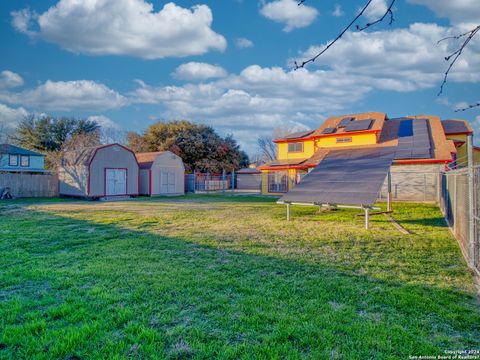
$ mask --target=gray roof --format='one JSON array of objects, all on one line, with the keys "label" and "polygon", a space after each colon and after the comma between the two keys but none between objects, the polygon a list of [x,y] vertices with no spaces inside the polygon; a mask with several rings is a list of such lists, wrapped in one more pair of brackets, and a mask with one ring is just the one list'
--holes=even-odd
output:
[{"label": "gray roof", "polygon": [[98,146],[94,147],[85,148],[77,151],[68,151],[64,152],[63,161],[63,165],[88,165],[93,157],[95,153],[98,148],[103,146]]},{"label": "gray roof", "polygon": [[45,156],[43,154],[29,150],[16,146],[9,144],[0,144],[0,154],[22,155],[35,156]]},{"label": "gray roof", "polygon": [[237,174],[258,174],[256,173],[260,174],[262,172],[255,168],[243,168],[236,171]]},{"label": "gray roof", "polygon": [[306,130],[302,131],[291,133],[277,139],[275,140],[286,140],[300,138],[306,137],[314,132],[314,130]]},{"label": "gray roof", "polygon": [[471,131],[463,120],[447,119],[449,120],[445,120],[441,121],[444,130],[446,134],[465,133],[467,133]]}]

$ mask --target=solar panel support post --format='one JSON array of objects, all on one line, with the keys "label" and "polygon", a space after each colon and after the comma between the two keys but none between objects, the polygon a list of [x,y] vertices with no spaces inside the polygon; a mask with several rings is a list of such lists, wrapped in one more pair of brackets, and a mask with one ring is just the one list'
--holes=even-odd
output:
[{"label": "solar panel support post", "polygon": [[285,204],[287,205],[287,221],[290,221],[290,212],[291,204],[289,203]]},{"label": "solar panel support post", "polygon": [[392,194],[391,171],[389,170],[387,174],[387,211],[392,211]]},{"label": "solar panel support post", "polygon": [[367,207],[364,207],[365,215],[365,229],[369,230],[369,210],[371,210]]}]

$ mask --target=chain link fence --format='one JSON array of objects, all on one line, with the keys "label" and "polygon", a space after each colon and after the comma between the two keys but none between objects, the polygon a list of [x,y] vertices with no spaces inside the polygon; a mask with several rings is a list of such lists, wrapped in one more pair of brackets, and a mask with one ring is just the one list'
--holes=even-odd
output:
[{"label": "chain link fence", "polygon": [[[441,173],[441,197],[439,203],[440,208],[452,232],[459,243],[463,254],[470,266],[480,271],[480,220],[479,216],[480,212],[479,194],[480,188],[480,166],[476,165],[471,171],[467,168],[457,169]],[[470,186],[473,188],[471,192]]]}]

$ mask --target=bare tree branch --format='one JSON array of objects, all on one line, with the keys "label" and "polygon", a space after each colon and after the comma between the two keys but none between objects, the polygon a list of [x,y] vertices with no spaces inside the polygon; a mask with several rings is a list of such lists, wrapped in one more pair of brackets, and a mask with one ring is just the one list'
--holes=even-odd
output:
[{"label": "bare tree branch", "polygon": [[380,18],[373,22],[369,23],[368,22],[365,26],[361,27],[358,25],[356,25],[356,27],[358,31],[362,31],[374,25],[383,21],[388,14],[390,16],[389,25],[392,25],[394,21],[394,18],[392,9],[396,1],[397,0],[392,0],[387,10],[386,11]]},{"label": "bare tree branch", "polygon": [[[445,57],[446,62],[450,61],[449,65],[444,75],[444,78],[441,85],[437,96],[440,96],[443,92],[444,86],[446,85],[448,76],[452,68],[462,53],[465,48],[471,40],[480,30],[480,24],[473,29],[465,33],[454,36],[444,38],[438,41],[437,44],[448,39],[458,39],[466,37],[462,44],[461,44],[459,48],[449,55]],[[474,107],[476,106],[471,106]]]},{"label": "bare tree branch", "polygon": [[[296,60],[294,63],[295,67],[293,68],[296,70],[300,68],[304,68],[308,63],[313,62],[324,53],[339,40],[340,40],[345,33],[350,29],[365,12],[372,2],[374,0],[368,0],[361,10],[347,26],[341,31],[337,37],[328,43],[324,49],[311,58],[306,60],[299,64]],[[391,0],[389,7],[381,17],[375,21],[367,24],[363,26],[356,25],[356,29],[359,31],[362,31],[376,24],[381,22],[385,19],[387,15],[390,15],[390,24],[392,24],[394,20],[392,9],[394,4],[395,4],[396,0]],[[298,4],[299,6],[306,2],[306,0],[299,0]]]},{"label": "bare tree branch", "polygon": [[456,109],[455,112],[461,112],[472,109],[473,108],[480,107],[480,102],[475,103],[477,104],[472,104],[467,106],[467,107]]}]

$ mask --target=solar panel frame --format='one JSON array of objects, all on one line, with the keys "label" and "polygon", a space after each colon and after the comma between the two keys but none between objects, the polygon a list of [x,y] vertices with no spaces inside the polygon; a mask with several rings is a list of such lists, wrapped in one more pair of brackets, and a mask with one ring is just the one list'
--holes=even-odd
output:
[{"label": "solar panel frame", "polygon": [[325,128],[322,132],[322,134],[333,134],[335,133],[337,129],[335,128]]},{"label": "solar panel frame", "polygon": [[345,127],[344,131],[347,132],[357,131],[361,131],[370,129],[374,122],[374,120],[370,119],[366,119],[368,120],[359,120],[353,121]]},{"label": "solar panel frame", "polygon": [[395,147],[386,147],[382,148],[358,149],[354,151],[346,149],[330,151],[317,167],[304,177],[302,181],[279,200],[287,203],[296,202],[301,203],[351,205],[372,206],[377,199],[393,160],[395,152]]},{"label": "solar panel frame", "polygon": [[354,117],[346,117],[344,118],[343,118],[337,126],[339,128],[343,128],[347,126],[348,124],[354,120]]}]

